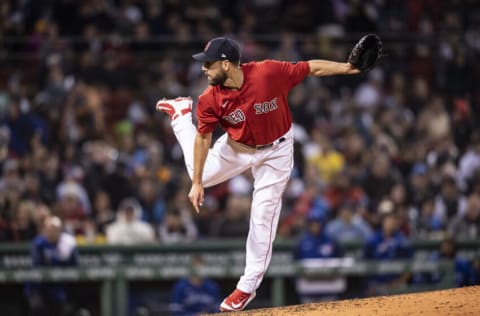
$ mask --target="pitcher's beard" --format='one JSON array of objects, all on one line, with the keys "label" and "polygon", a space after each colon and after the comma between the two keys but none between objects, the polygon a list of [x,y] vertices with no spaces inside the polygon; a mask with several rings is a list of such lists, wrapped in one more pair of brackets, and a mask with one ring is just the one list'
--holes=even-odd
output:
[{"label": "pitcher's beard", "polygon": [[219,75],[215,77],[211,77],[210,81],[209,79],[209,84],[213,86],[222,85],[224,84],[227,79],[227,75],[224,71],[223,73],[217,74]]}]

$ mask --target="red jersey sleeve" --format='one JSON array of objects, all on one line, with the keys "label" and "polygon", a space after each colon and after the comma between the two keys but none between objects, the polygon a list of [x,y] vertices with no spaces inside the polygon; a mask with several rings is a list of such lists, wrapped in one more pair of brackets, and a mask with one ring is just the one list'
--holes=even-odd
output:
[{"label": "red jersey sleeve", "polygon": [[216,113],[214,109],[216,104],[212,93],[212,89],[208,88],[203,94],[199,96],[196,111],[197,118],[198,122],[197,131],[201,134],[207,134],[213,132],[217,126],[219,122],[220,118]]},{"label": "red jersey sleeve", "polygon": [[263,62],[269,66],[267,67],[273,71],[278,84],[283,87],[289,90],[291,89],[301,82],[310,72],[310,68],[308,62],[304,61],[296,62],[290,62],[271,60],[267,60]]}]

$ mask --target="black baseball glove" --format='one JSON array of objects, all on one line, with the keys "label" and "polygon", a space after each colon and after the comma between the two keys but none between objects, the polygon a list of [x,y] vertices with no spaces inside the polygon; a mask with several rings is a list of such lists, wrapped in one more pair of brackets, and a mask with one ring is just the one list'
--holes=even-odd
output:
[{"label": "black baseball glove", "polygon": [[383,56],[383,51],[381,39],[375,34],[368,34],[361,38],[357,44],[352,49],[348,58],[348,62],[356,68],[362,72],[366,72],[370,71],[373,67],[379,63]]}]

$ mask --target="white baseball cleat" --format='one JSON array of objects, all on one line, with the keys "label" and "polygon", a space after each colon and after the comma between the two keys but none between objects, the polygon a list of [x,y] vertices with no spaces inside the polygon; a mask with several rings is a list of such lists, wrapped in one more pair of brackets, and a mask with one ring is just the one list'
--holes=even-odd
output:
[{"label": "white baseball cleat", "polygon": [[244,309],[255,297],[256,296],[256,292],[250,293],[246,293],[237,289],[235,289],[229,296],[224,299],[220,306],[220,311],[224,312],[229,311],[240,311]]},{"label": "white baseball cleat", "polygon": [[192,101],[191,97],[179,97],[175,99],[162,99],[157,102],[156,106],[156,110],[159,111],[164,112],[168,114],[172,120],[174,120],[179,117],[191,112],[192,110],[192,105],[193,101]]}]

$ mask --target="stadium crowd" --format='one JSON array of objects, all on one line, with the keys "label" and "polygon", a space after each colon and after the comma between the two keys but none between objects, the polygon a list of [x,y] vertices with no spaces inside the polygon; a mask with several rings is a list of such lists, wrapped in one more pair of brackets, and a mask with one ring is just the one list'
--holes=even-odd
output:
[{"label": "stadium crowd", "polygon": [[[198,96],[207,84],[199,64],[190,59],[212,36],[228,35],[241,44],[243,62],[268,58],[293,61],[315,58],[345,60],[351,47],[363,35],[372,31],[383,37],[386,55],[384,62],[368,74],[350,77],[308,78],[289,95],[296,136],[295,168],[286,192],[277,238],[299,238],[293,255],[298,261],[342,256],[341,244],[350,241],[364,241],[363,258],[380,260],[412,257],[411,239],[442,239],[441,248],[427,260],[455,259],[456,285],[480,284],[480,258],[462,258],[456,254],[455,240],[480,238],[480,91],[475,84],[480,77],[480,16],[474,0],[326,0],[251,0],[247,1],[195,0],[85,0],[8,0],[0,2],[0,242],[44,241],[39,233],[51,214],[60,217],[67,233],[75,235],[77,244],[129,244],[189,242],[200,239],[245,237],[248,231],[251,179],[247,173],[208,190],[202,211],[194,216],[187,195],[191,184],[184,167],[181,151],[171,130],[168,118],[154,110],[157,99],[182,95]],[[346,279],[315,280],[297,279],[296,288],[301,300],[334,299],[345,291]],[[440,275],[375,275],[367,286],[367,294],[380,294],[406,282],[438,283]],[[181,302],[201,282],[193,277],[193,281],[179,280],[172,294],[172,311],[181,314],[190,308]],[[217,287],[203,282],[214,294],[212,301],[218,300]],[[312,281],[327,290],[312,293]]]},{"label": "stadium crowd", "polygon": [[320,1],[255,0],[247,1],[182,0],[150,1],[120,0],[72,1],[27,0],[1,2],[0,10],[0,242],[30,241],[37,235],[43,219],[50,213],[59,216],[80,244],[103,243],[168,243],[220,237],[246,237],[251,187],[248,173],[208,190],[202,213],[194,216],[187,197],[190,184],[179,148],[166,117],[154,111],[156,101],[162,97],[198,96],[207,84],[199,65],[189,57],[211,38],[220,34],[231,36],[242,45],[242,61],[270,58],[293,61],[314,58],[345,60],[350,48],[363,33],[376,32],[384,39],[387,56],[381,65],[366,75],[352,77],[310,78],[294,90],[290,97],[296,135],[295,169],[285,195],[284,207],[279,229],[279,238],[298,237],[307,230],[309,216],[319,219],[329,238],[339,242],[351,240],[372,240],[386,217],[394,217],[394,225],[405,238],[442,239],[447,235],[468,239],[479,238],[480,231],[480,92],[474,84],[480,80],[480,66],[477,62],[480,52],[480,15],[473,8],[475,1],[410,0],[372,1],[342,0]]}]

